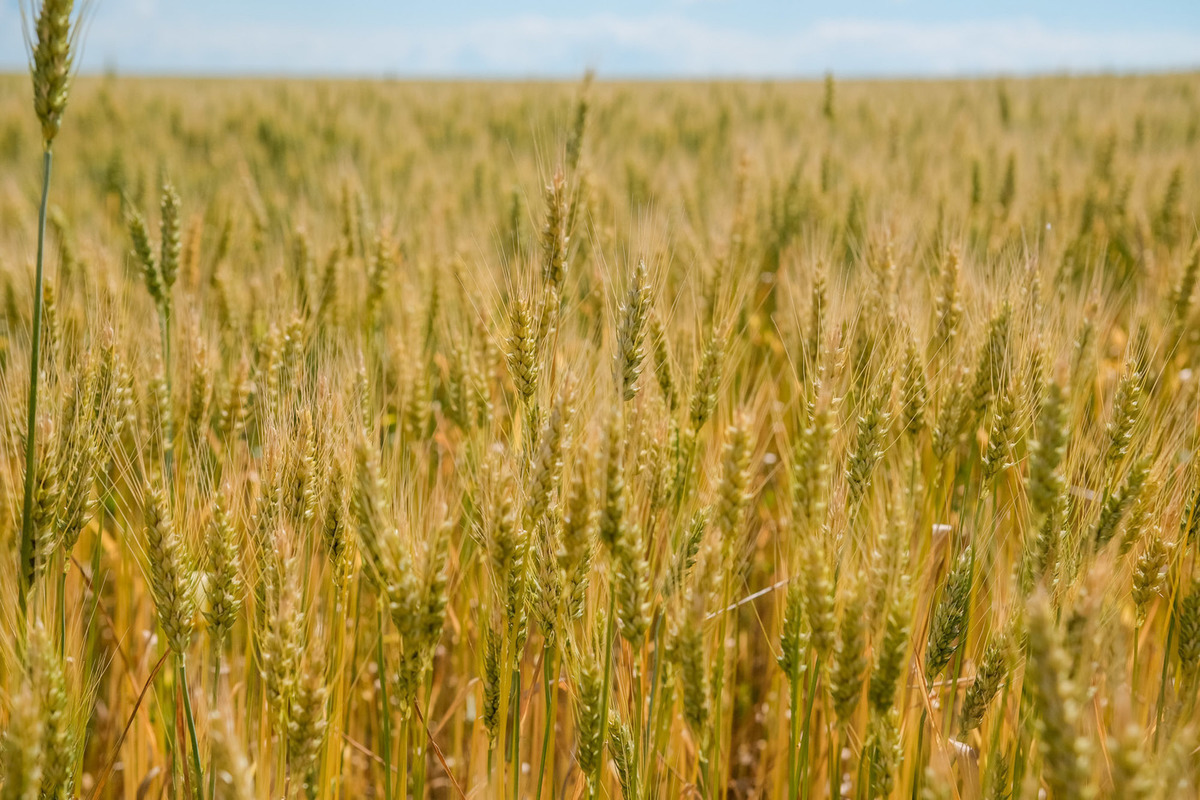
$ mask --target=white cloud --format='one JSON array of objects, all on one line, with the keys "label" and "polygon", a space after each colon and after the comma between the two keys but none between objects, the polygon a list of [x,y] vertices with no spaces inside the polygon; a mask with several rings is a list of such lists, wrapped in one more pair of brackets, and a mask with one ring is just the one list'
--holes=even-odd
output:
[{"label": "white cloud", "polygon": [[[446,75],[574,75],[593,65],[604,75],[757,76],[816,75],[828,69],[840,74],[881,75],[949,75],[970,73],[1174,69],[1200,66],[1200,34],[1183,31],[1099,32],[1055,29],[1033,19],[1002,19],[965,22],[929,23],[859,19],[827,19],[797,30],[760,33],[718,27],[694,21],[681,14],[657,14],[635,17],[599,14],[570,19],[527,15],[441,27],[321,28],[276,21],[223,25],[186,11],[168,14],[152,0],[115,0],[91,25],[85,63],[93,69],[112,64],[131,71]],[[18,30],[16,59],[7,55],[9,34],[0,34],[0,64],[18,69],[25,65]],[[4,26],[6,6],[0,6],[0,31]]]}]

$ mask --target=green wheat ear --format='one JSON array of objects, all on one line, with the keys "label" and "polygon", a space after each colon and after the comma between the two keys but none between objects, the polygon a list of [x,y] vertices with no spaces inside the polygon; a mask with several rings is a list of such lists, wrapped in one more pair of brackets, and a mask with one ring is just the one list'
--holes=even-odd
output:
[{"label": "green wheat ear", "polygon": [[69,95],[74,54],[79,28],[78,21],[72,26],[73,0],[45,0],[39,10],[35,21],[31,71],[35,111],[41,125],[44,149],[49,150],[59,131]]}]

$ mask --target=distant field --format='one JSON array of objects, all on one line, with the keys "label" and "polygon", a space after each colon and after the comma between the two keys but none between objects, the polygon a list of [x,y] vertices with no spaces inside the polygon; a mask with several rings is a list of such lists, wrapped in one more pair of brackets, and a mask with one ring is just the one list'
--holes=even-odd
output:
[{"label": "distant field", "polygon": [[34,276],[43,146],[27,75],[0,76],[0,723],[0,800],[371,798],[1171,798],[1200,797],[1200,380],[1196,201],[1200,194],[1200,75],[926,82],[694,83],[442,83],[78,78],[53,148],[31,516],[23,515]]}]

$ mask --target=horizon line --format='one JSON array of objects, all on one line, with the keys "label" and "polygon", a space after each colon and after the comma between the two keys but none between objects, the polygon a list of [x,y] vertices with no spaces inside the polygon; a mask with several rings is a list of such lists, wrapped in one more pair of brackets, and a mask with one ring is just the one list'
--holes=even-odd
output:
[{"label": "horizon line", "polygon": [[[605,74],[589,69],[580,72],[518,73],[488,72],[484,73],[357,71],[250,70],[122,70],[118,68],[88,68],[77,70],[73,79],[107,79],[237,81],[245,80],[329,82],[551,84],[578,82],[590,73],[592,82],[613,84],[628,83],[819,83],[831,77],[838,82],[867,83],[926,83],[1000,80],[1029,81],[1054,79],[1153,78],[1200,76],[1199,61],[1171,67],[1032,70],[967,70],[956,72],[919,71],[911,72],[834,71],[779,73],[746,73],[716,72],[707,75],[690,72],[662,73],[613,72]],[[0,78],[28,76],[28,69],[16,69],[0,66]]]}]

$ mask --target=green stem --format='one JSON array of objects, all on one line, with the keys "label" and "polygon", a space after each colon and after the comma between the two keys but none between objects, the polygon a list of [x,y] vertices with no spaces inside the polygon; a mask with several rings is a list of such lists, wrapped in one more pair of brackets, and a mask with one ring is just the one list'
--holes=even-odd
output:
[{"label": "green stem", "polygon": [[610,599],[605,640],[604,675],[602,686],[601,711],[600,754],[600,766],[596,784],[593,788],[591,796],[594,797],[598,794],[600,785],[604,783],[605,771],[607,761],[608,711],[611,689],[613,644],[615,633],[615,593],[610,593]]},{"label": "green stem", "polygon": [[[101,587],[105,582],[100,579],[103,553],[103,536],[107,525],[108,509],[107,502],[111,484],[111,480],[107,477],[111,470],[111,461],[104,469],[105,478],[98,487],[101,497],[98,508],[98,521],[90,563],[90,574],[91,581],[86,596],[89,602],[85,618],[90,621],[95,619],[101,603]],[[100,649],[97,643],[101,626],[88,624],[85,628],[88,640],[85,646],[86,660],[85,674],[96,674],[89,671],[96,668]]]},{"label": "green stem", "polygon": [[[1023,679],[1018,704],[1017,718],[1013,724],[1013,729],[1016,739],[1010,773],[1011,777],[1010,786],[1019,787],[1023,786],[1028,753],[1032,739],[1031,730],[1032,725],[1027,724],[1029,707],[1033,704],[1030,683]],[[1002,724],[1002,720],[997,722],[997,728]]]},{"label": "green stem", "polygon": [[195,791],[197,796],[203,800],[204,794],[202,783],[203,773],[193,713],[191,705],[187,679],[185,657],[181,652],[177,657],[177,667],[179,684],[179,690],[182,694],[185,714],[190,742]]},{"label": "green stem", "polygon": [[830,798],[840,798],[841,794],[839,790],[840,784],[840,750],[838,732],[835,721],[829,720],[828,725],[829,746],[828,751],[828,763],[830,791]]},{"label": "green stem", "polygon": [[378,611],[377,654],[378,677],[380,682],[382,706],[382,744],[384,768],[385,800],[392,800],[392,770],[391,757],[392,753],[391,738],[391,721],[390,706],[387,689],[387,678],[383,645],[384,619],[382,607]]},{"label": "green stem", "polygon": [[59,614],[58,647],[60,659],[64,658],[65,652],[66,607],[65,596],[67,572],[67,567],[69,563],[69,554],[64,552],[63,558],[64,562],[62,570],[60,571],[57,589],[57,599]]},{"label": "green stem", "polygon": [[1172,602],[1172,609],[1168,619],[1168,628],[1161,670],[1159,690],[1156,706],[1155,717],[1154,747],[1157,748],[1162,727],[1166,690],[1171,660],[1170,655],[1175,633],[1175,615]]},{"label": "green stem", "polygon": [[407,719],[402,719],[397,737],[403,746],[398,757],[398,772],[397,789],[400,794],[401,800],[406,800],[407,796],[408,772],[408,758],[407,749],[409,745],[409,723]]},{"label": "green stem", "polygon": [[[662,713],[662,709],[670,707],[668,702],[659,706],[660,710],[653,723],[653,736],[648,747],[648,760],[653,760],[656,754],[666,752],[673,719],[669,711]],[[668,777],[666,796],[676,796],[678,791],[675,787],[674,782],[679,776],[673,773],[668,776],[660,776],[653,770],[649,770],[650,780],[648,780],[646,794],[652,800],[661,796],[660,786],[662,777]],[[669,688],[663,690],[669,692]]]},{"label": "green stem", "polygon": [[[644,725],[648,725],[648,717],[642,717],[645,713],[641,699],[644,695],[645,647],[644,634],[642,640],[634,645],[631,654],[631,668],[633,673],[631,678],[634,722],[633,730],[634,747],[635,749],[633,763],[630,768],[635,775],[642,774],[642,766],[648,752],[648,744],[647,737],[643,736],[642,731]],[[632,783],[636,785],[640,782],[635,779]],[[638,800],[637,797],[629,800]]]},{"label": "green stem", "polygon": [[521,719],[520,714],[522,686],[519,664],[519,656],[512,669],[513,679],[513,720],[512,743],[512,797],[516,800],[520,799],[519,784],[521,771],[520,754],[520,739]]},{"label": "green stem", "polygon": [[[709,741],[711,749],[708,759],[710,771],[710,790],[715,799],[721,794],[718,784],[723,781],[725,775],[722,760],[722,749],[724,734],[724,706],[726,655],[725,645],[727,629],[727,615],[722,612],[721,621],[718,630],[718,644],[716,654],[716,664],[713,677],[712,694],[713,712],[715,719]],[[723,603],[728,601],[730,596],[727,592],[722,595]]]},{"label": "green stem", "polygon": [[648,744],[651,740],[653,723],[655,718],[655,704],[658,693],[659,680],[661,672],[662,635],[662,618],[661,609],[656,611],[651,631],[651,637],[654,642],[653,658],[650,675],[650,684],[649,699],[646,714],[644,740]]},{"label": "green stem", "polygon": [[791,696],[790,709],[788,771],[788,800],[796,800],[799,793],[799,766],[798,755],[800,732],[800,676],[796,675],[790,681]]},{"label": "green stem", "polygon": [[[716,664],[713,675],[712,698],[715,720],[711,738],[712,752],[709,758],[713,776],[712,790],[719,796],[721,791],[716,782],[725,783],[727,776],[726,765],[723,760],[725,731],[724,699],[726,687],[726,673],[731,665],[727,661],[727,633],[731,614],[737,614],[728,610],[728,605],[733,599],[733,586],[727,569],[722,592],[722,605],[726,607],[720,614],[720,621],[718,629]],[[733,638],[736,643],[738,636],[737,619],[734,615],[733,623],[734,627]],[[736,653],[732,664],[733,680],[737,679]]]},{"label": "green stem", "polygon": [[[351,619],[354,625],[350,651],[352,656],[347,664],[352,665],[358,664],[360,639],[358,632],[362,610],[363,580],[362,571],[359,570],[353,586],[354,611]],[[341,669],[341,681],[343,696],[346,696],[346,685],[351,679],[346,676],[350,669]],[[344,624],[343,624],[341,635],[344,640],[345,634]],[[346,666],[346,662],[339,662],[340,666]],[[343,654],[345,648],[343,643]]]},{"label": "green stem", "polygon": [[212,665],[211,674],[210,697],[213,707],[216,707],[219,694],[219,688],[221,665],[223,646],[223,642],[214,638],[211,643],[211,655]]},{"label": "green stem", "polygon": [[34,557],[32,514],[34,490],[36,450],[37,391],[40,366],[40,349],[43,303],[44,261],[44,244],[48,195],[52,161],[52,151],[47,145],[43,155],[43,181],[39,215],[35,278],[33,324],[31,338],[30,384],[28,405],[21,549],[21,565],[18,583],[18,603],[21,617],[25,617]]},{"label": "green stem", "polygon": [[920,796],[924,771],[924,738],[926,722],[928,715],[928,710],[923,708],[918,727],[918,735],[914,761],[911,796],[913,800],[917,800]]},{"label": "green stem", "polygon": [[871,783],[875,778],[874,764],[865,755],[865,746],[862,754],[860,752],[856,781],[856,785],[854,789],[855,797],[859,800],[870,800],[869,794]]},{"label": "green stem", "polygon": [[[164,411],[165,417],[162,421],[163,451],[165,466],[167,485],[173,487],[173,442],[174,432],[173,409],[173,386],[171,366],[170,327],[171,312],[169,300],[164,305],[160,314],[160,333],[163,358],[164,379],[166,388],[166,401]],[[173,500],[173,491],[168,495]]]},{"label": "green stem", "polygon": [[815,660],[809,683],[804,722],[801,734],[800,752],[798,758],[802,796],[802,800],[808,800],[810,784],[808,780],[808,757],[810,746],[810,730],[818,680],[822,663],[819,655]]},{"label": "green stem", "polygon": [[1137,682],[1139,663],[1139,641],[1142,628],[1141,624],[1136,624],[1134,629],[1132,645],[1132,649],[1131,686],[1138,686]]},{"label": "green stem", "polygon": [[[499,771],[498,779],[501,800],[503,800],[507,792],[507,786],[506,771],[508,763],[508,750],[510,741],[508,727],[508,720],[511,695],[511,682],[512,672],[508,667],[508,662],[512,648],[512,634],[506,634],[502,644],[499,664],[500,684],[498,723],[499,729],[497,733],[496,744],[500,750],[498,763]],[[489,753],[489,774],[491,765],[491,753]]]},{"label": "green stem", "polygon": [[[221,663],[222,645],[220,641],[214,640],[212,644],[212,680],[210,689],[211,705],[214,709],[218,707],[218,701]],[[215,799],[216,775],[215,766],[210,764],[209,777],[209,796]]]},{"label": "green stem", "polygon": [[555,665],[555,652],[552,646],[548,645],[544,647],[543,660],[543,680],[545,713],[544,730],[540,765],[535,800],[541,800],[545,773],[548,761],[551,765],[551,790],[553,795],[554,775],[551,746],[556,715],[556,689],[557,679]]},{"label": "green stem", "polygon": [[[425,733],[426,729],[423,724],[421,727],[410,725],[411,749],[415,756],[412,772],[413,798],[423,798],[425,793],[426,769],[428,749],[433,740],[431,731],[427,739]],[[432,708],[431,698],[432,694],[432,676],[428,676],[424,682],[424,708]]]}]

